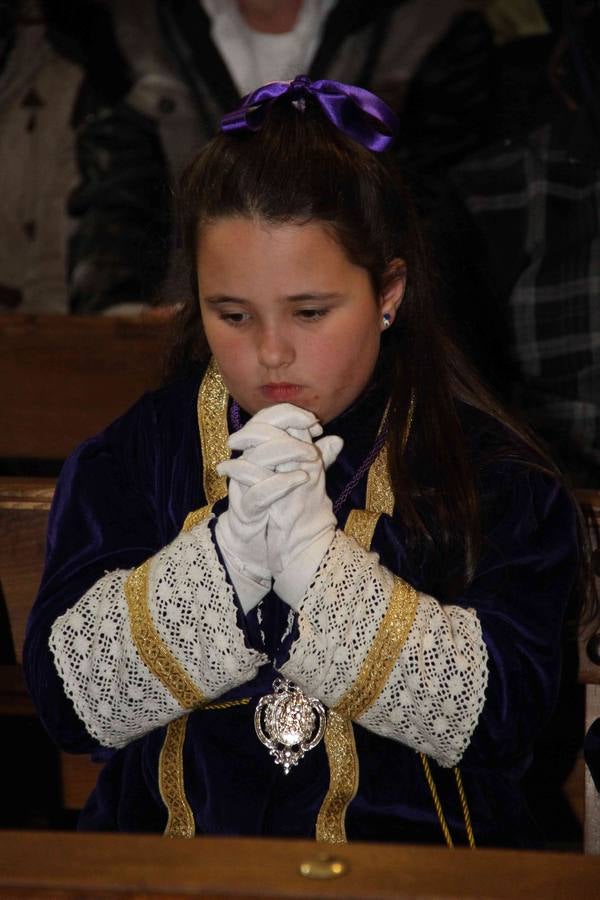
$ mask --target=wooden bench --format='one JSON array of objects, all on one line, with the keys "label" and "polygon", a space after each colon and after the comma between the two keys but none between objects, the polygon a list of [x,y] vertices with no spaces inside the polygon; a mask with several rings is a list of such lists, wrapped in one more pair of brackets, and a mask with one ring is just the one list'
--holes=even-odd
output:
[{"label": "wooden bench", "polygon": [[98,432],[126,410],[144,391],[157,386],[161,380],[164,353],[170,326],[165,320],[151,318],[126,319],[114,317],[45,316],[13,314],[0,317],[0,459],[63,460],[80,442]]},{"label": "wooden bench", "polygon": [[169,840],[159,836],[22,832],[3,832],[0,844],[0,896],[5,900],[17,898],[59,900],[114,900],[118,897],[132,900],[202,898],[243,898],[259,900],[266,897],[293,900],[328,897],[343,900],[393,900],[400,898],[471,900],[484,897],[493,900],[554,898],[560,900],[598,897],[600,860],[575,854],[485,850],[364,843],[340,845],[316,845],[314,841],[258,838],[199,837],[193,840]]},{"label": "wooden bench", "polygon": [[[0,585],[10,624],[14,662],[0,664],[0,716],[35,716],[35,710],[25,684],[21,664],[23,643],[27,618],[39,586],[43,565],[48,514],[54,491],[55,483],[53,479],[0,477]],[[81,809],[97,779],[98,767],[86,756],[61,753],[58,762],[61,775],[61,791],[62,805],[65,810]]]},{"label": "wooden bench", "polygon": [[[16,664],[0,666],[0,714],[34,715],[34,710],[25,686],[20,665],[27,616],[36,594],[42,570],[47,517],[54,489],[54,481],[47,479],[0,478],[0,582],[9,617]],[[600,798],[581,758],[567,786],[572,807],[579,812],[584,825],[585,852],[600,854]],[[81,808],[93,786],[97,775],[97,766],[84,756],[60,754],[63,806],[72,810]],[[586,705],[586,729],[600,714],[600,667],[589,658],[586,648],[588,638],[598,624],[594,624],[581,636],[579,658],[579,679],[585,685]],[[600,554],[598,535],[600,528],[600,491],[578,492],[596,557]]]}]

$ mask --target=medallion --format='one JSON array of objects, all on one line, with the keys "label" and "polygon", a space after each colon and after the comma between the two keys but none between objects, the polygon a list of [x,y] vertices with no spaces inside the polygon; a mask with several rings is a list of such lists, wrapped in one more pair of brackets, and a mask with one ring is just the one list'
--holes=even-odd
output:
[{"label": "medallion", "polygon": [[262,697],[256,707],[254,720],[257,736],[268,749],[276,764],[283,766],[286,775],[291,767],[297,764],[307,751],[315,747],[323,737],[326,721],[326,712],[322,703],[316,698],[306,697],[298,687],[285,679],[281,678],[273,681],[273,693]]}]

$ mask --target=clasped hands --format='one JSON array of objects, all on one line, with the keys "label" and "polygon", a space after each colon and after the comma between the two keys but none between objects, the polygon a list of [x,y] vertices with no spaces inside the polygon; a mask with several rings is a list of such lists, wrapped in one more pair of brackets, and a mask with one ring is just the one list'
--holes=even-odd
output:
[{"label": "clasped hands", "polygon": [[342,438],[335,436],[321,437],[322,427],[313,413],[290,404],[279,404],[260,411],[243,428],[229,437],[230,449],[242,451],[241,456],[221,462],[217,467],[218,474],[228,477],[229,507],[218,517],[215,532],[217,542],[244,612],[249,612],[269,590],[273,578],[277,594],[295,610],[335,535],[336,521],[331,502],[325,490],[325,471],[336,459],[343,445]]}]

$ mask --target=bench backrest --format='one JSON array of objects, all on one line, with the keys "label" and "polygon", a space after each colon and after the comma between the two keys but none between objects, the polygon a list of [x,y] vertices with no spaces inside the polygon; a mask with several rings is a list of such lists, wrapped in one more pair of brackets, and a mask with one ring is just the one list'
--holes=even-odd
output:
[{"label": "bench backrest", "polygon": [[169,325],[161,320],[129,319],[103,317],[3,315],[0,321],[0,458],[64,459],[80,442],[101,430],[129,407],[144,391],[159,385]]}]

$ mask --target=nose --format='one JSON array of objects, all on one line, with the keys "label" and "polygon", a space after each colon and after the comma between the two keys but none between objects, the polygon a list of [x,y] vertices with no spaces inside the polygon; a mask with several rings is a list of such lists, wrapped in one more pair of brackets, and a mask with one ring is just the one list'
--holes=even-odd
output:
[{"label": "nose", "polygon": [[257,341],[257,356],[259,363],[267,369],[272,370],[290,365],[294,361],[295,353],[292,342],[282,326],[272,325],[261,328]]}]

